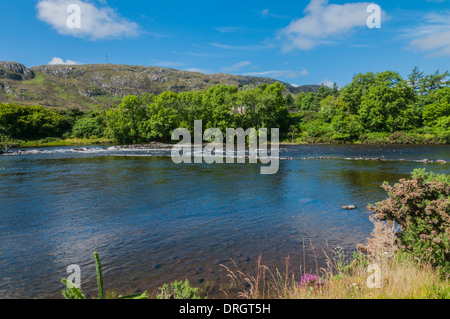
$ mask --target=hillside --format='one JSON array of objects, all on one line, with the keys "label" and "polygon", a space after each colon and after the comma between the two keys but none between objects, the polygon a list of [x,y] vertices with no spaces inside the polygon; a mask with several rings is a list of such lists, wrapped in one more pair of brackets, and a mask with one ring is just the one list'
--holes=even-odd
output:
[{"label": "hillside", "polygon": [[[76,65],[45,65],[28,68],[21,64],[14,62],[0,62],[0,103],[16,102],[25,105],[41,105],[54,108],[78,108],[86,110],[98,106],[103,107],[120,103],[123,96],[131,94],[141,95],[145,92],[159,94],[165,91],[177,92],[204,90],[214,85],[224,84],[229,85],[235,85],[241,88],[248,86],[255,87],[261,84],[271,84],[277,82],[275,79],[225,74],[221,73],[209,75],[166,68],[137,66],[106,64]],[[314,85],[295,87],[284,82],[287,91],[293,94],[308,91],[317,91],[320,86]]]}]

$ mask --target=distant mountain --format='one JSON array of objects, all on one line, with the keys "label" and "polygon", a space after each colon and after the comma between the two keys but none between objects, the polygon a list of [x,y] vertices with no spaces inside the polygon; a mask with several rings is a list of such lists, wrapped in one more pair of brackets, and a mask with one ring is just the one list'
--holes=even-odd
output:
[{"label": "distant mountain", "polygon": [[40,105],[56,108],[71,108],[90,109],[97,106],[103,107],[118,104],[124,96],[131,94],[141,95],[145,92],[159,94],[165,91],[171,91],[176,92],[205,90],[212,86],[221,84],[235,85],[241,88],[248,86],[255,87],[261,84],[283,83],[286,87],[287,92],[294,94],[316,91],[321,87],[317,85],[310,85],[295,87],[289,84],[274,79],[226,74],[222,73],[214,74],[204,74],[165,68],[107,64],[75,65],[45,65],[28,68],[21,64],[14,62],[0,62],[0,103],[14,102],[26,105]]}]

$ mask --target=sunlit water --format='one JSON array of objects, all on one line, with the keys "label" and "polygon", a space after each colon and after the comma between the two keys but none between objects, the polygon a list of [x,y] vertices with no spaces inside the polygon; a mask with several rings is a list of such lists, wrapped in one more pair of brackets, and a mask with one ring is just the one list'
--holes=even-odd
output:
[{"label": "sunlit water", "polygon": [[[417,168],[427,167],[437,173],[450,173],[450,164],[422,163],[423,159],[450,161],[450,146],[283,146],[281,153],[280,169],[277,175],[260,175],[260,164],[173,164],[168,150],[120,150],[97,146],[77,152],[70,148],[50,148],[37,150],[28,155],[0,156],[0,298],[59,298],[62,289],[61,278],[68,276],[66,269],[69,264],[78,264],[82,270],[82,284],[85,292],[95,294],[96,281],[93,252],[98,251],[103,262],[105,288],[117,288],[121,291],[154,290],[166,282],[188,278],[194,286],[210,280],[219,284],[230,282],[222,265],[231,266],[233,259],[244,272],[254,272],[258,256],[263,255],[263,263],[273,269],[283,267],[284,258],[289,255],[294,268],[298,270],[305,260],[307,270],[315,271],[316,264],[323,264],[323,249],[333,249],[341,245],[349,255],[358,243],[364,243],[372,228],[366,205],[387,198],[380,186],[384,181],[395,182]],[[341,210],[341,205],[357,205],[354,211]],[[331,157],[318,160],[309,157]],[[376,162],[365,158],[380,158]]]}]

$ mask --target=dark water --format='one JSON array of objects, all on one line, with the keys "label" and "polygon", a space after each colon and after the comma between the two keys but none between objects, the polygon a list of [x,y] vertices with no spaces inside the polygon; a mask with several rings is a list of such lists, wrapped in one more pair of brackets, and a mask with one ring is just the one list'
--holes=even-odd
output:
[{"label": "dark water", "polygon": [[[450,164],[425,164],[418,161],[425,159],[450,161],[450,146],[293,146],[281,148],[281,157],[303,159],[281,161],[279,173],[275,175],[260,175],[260,164],[191,164],[175,165],[168,156],[168,150],[136,151],[122,151],[95,147],[80,153],[67,148],[41,149],[39,154],[0,157],[0,298],[59,298],[62,287],[60,279],[67,276],[66,269],[69,264],[78,264],[82,270],[82,287],[88,293],[95,293],[96,282],[93,252],[98,251],[103,261],[105,288],[118,288],[122,291],[133,290],[154,290],[165,282],[188,278],[195,285],[211,280],[218,283],[229,282],[221,264],[230,266],[232,258],[243,271],[253,272],[258,255],[263,255],[263,263],[272,268],[283,267],[283,258],[290,255],[292,264],[298,268],[303,262],[303,249],[305,245],[306,267],[316,267],[310,243],[314,245],[318,263],[323,261],[321,249],[341,247],[350,253],[358,243],[363,243],[372,229],[366,205],[385,198],[386,194],[380,187],[383,181],[395,182],[417,168],[425,167],[438,173],[450,173]],[[357,205],[358,210],[344,211],[340,205]],[[323,160],[304,159],[321,156],[332,158]],[[381,161],[366,161],[367,157],[378,157]]]}]

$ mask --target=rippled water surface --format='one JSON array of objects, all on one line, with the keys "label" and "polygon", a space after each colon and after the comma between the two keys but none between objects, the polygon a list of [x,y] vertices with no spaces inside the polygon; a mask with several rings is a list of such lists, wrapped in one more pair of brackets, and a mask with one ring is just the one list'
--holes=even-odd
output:
[{"label": "rippled water surface", "polygon": [[[165,282],[189,278],[195,286],[205,281],[228,282],[222,264],[231,266],[231,258],[245,271],[253,271],[258,256],[263,254],[263,263],[271,267],[282,267],[284,257],[289,255],[294,266],[299,267],[306,259],[306,267],[316,267],[311,242],[321,263],[321,249],[339,246],[350,252],[367,237],[372,229],[366,205],[385,198],[386,194],[380,187],[383,181],[394,182],[408,175],[413,169],[425,167],[438,173],[450,173],[450,164],[422,163],[423,159],[450,161],[450,146],[283,146],[281,152],[280,171],[275,175],[260,175],[260,164],[173,164],[168,150],[126,150],[98,147],[75,151],[71,148],[49,148],[32,151],[25,155],[0,156],[0,298],[60,297],[62,286],[60,279],[67,276],[66,269],[69,264],[79,264],[82,270],[82,283],[84,291],[95,293],[95,272],[93,252],[98,251],[102,259],[106,288],[153,290]],[[357,205],[357,211],[344,211],[340,205]],[[314,157],[325,157],[330,159],[310,159]]]}]

